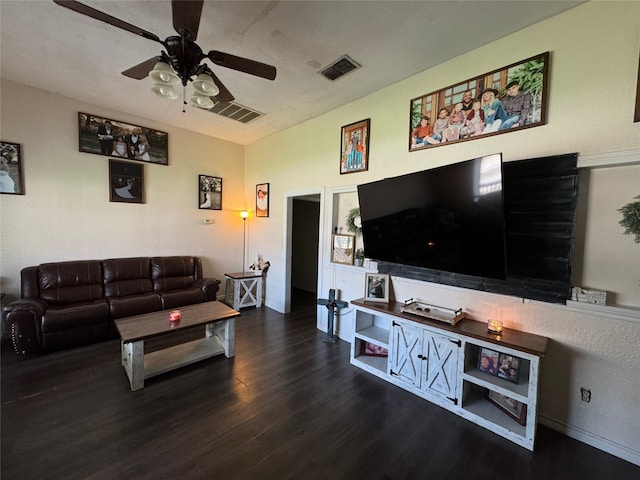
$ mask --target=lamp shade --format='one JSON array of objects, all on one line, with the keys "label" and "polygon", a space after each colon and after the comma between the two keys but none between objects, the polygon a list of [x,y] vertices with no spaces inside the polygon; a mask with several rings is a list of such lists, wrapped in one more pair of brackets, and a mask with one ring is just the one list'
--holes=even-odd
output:
[{"label": "lamp shade", "polygon": [[151,90],[158,96],[166,99],[175,100],[178,96],[174,89],[172,85],[169,85],[157,83],[152,86]]},{"label": "lamp shade", "polygon": [[245,219],[249,216],[249,212],[245,210],[241,211],[240,214],[241,218]]},{"label": "lamp shade", "polygon": [[190,97],[190,101],[192,105],[198,107],[198,108],[209,109],[213,107],[214,103],[208,95],[203,95],[196,92]]},{"label": "lamp shade", "polygon": [[170,65],[164,62],[157,62],[154,67],[148,75],[154,80],[154,82],[166,85],[176,85],[180,83],[180,79],[176,73],[173,70]]},{"label": "lamp shade", "polygon": [[208,74],[204,73],[200,73],[193,82],[193,86],[197,93],[204,95],[211,96],[215,96],[219,94],[219,89]]}]

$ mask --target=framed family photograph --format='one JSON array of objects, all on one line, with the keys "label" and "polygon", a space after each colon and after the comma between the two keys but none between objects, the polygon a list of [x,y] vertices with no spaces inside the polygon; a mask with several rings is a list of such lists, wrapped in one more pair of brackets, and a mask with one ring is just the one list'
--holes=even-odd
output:
[{"label": "framed family photograph", "polygon": [[354,259],[355,235],[343,234],[333,234],[332,239],[331,262],[340,264],[353,265]]},{"label": "framed family photograph", "polygon": [[213,176],[203,175],[199,175],[199,183],[198,201],[199,209],[222,210],[222,178]]},{"label": "framed family photograph", "polygon": [[490,72],[481,74],[434,92],[410,100],[409,151],[413,151],[505,133],[546,124],[549,62],[549,51]]},{"label": "framed family photograph", "polygon": [[15,143],[0,141],[0,193],[7,194],[11,194],[24,195],[24,183],[22,169],[22,162],[20,145]]},{"label": "framed family photograph", "polygon": [[478,360],[478,369],[483,372],[489,374],[493,376],[497,376],[499,359],[499,353],[496,351],[484,347],[480,349]]},{"label": "framed family photograph", "polygon": [[110,192],[110,201],[124,203],[136,203],[140,204],[144,203],[144,165],[140,164],[110,159],[109,164]]},{"label": "framed family photograph", "polygon": [[256,185],[256,217],[269,217],[269,183],[262,183]]},{"label": "framed family photograph", "polygon": [[341,149],[340,174],[351,173],[368,170],[370,127],[370,119],[366,119],[341,127]]},{"label": "framed family photograph", "polygon": [[361,341],[361,350],[360,354],[366,356],[388,357],[388,349],[371,342]]},{"label": "framed family photograph", "polygon": [[510,382],[518,384],[520,376],[520,364],[521,360],[517,357],[507,354],[501,353],[499,357],[499,366],[497,372],[497,376],[506,380]]},{"label": "framed family photograph", "polygon": [[389,303],[389,290],[390,278],[388,274],[366,273],[365,276],[365,301]]},{"label": "framed family photograph", "polygon": [[505,413],[521,425],[525,426],[526,422],[527,405],[513,399],[507,396],[503,395],[491,390],[489,390],[487,394],[487,399]]},{"label": "framed family photograph", "polygon": [[79,130],[79,151],[82,152],[164,165],[168,165],[168,133],[86,113],[78,112]]}]

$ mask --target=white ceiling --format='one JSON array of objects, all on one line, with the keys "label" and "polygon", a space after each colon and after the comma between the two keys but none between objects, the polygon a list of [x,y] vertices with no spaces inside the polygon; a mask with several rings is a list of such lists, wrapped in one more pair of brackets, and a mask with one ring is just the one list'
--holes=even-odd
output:
[{"label": "white ceiling", "polygon": [[[581,1],[273,1],[205,1],[197,41],[203,51],[218,50],[275,65],[278,73],[274,82],[209,64],[239,103],[264,113],[261,119],[245,124],[190,107],[183,114],[180,102],[161,99],[150,93],[151,79],[136,80],[123,76],[121,72],[160,53],[161,45],[54,4],[52,0],[0,0],[0,72],[3,78],[121,112],[245,145],[336,108],[417,73],[578,5]],[[164,38],[172,36],[171,2],[167,0],[145,1],[132,0],[104,1],[86,0],[86,4]],[[317,72],[346,53],[363,67],[332,83]]]}]

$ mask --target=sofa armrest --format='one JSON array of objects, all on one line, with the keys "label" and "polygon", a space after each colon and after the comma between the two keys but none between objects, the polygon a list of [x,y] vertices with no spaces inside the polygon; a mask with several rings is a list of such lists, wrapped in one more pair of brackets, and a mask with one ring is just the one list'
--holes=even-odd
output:
[{"label": "sofa armrest", "polygon": [[219,289],[220,280],[211,278],[202,278],[194,281],[194,287],[200,288],[203,292],[205,296],[206,301],[213,301],[217,299],[217,293]]},{"label": "sofa armrest", "polygon": [[4,311],[6,320],[11,326],[12,343],[17,354],[24,355],[31,353],[37,353],[41,351],[42,347],[40,343],[41,339],[41,323],[42,317],[47,308],[47,302],[39,299],[21,299],[15,301],[4,307]]}]

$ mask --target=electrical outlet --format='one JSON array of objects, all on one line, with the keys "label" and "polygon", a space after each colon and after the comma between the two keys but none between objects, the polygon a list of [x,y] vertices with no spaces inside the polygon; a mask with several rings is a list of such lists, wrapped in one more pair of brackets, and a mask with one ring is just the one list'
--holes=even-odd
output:
[{"label": "electrical outlet", "polygon": [[203,221],[203,223],[207,225],[208,224],[212,224],[214,223],[214,219],[212,218],[205,218]]},{"label": "electrical outlet", "polygon": [[590,402],[591,398],[591,390],[581,387],[580,389],[581,397],[582,401],[588,403]]}]

